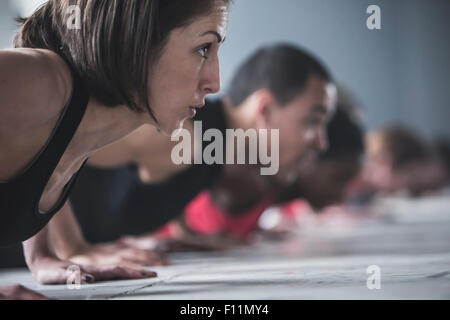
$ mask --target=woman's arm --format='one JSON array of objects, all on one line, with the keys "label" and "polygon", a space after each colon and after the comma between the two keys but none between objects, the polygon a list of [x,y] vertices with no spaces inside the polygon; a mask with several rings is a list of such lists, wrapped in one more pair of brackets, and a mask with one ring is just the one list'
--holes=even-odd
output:
[{"label": "woman's arm", "polygon": [[117,265],[138,268],[142,266],[149,266],[164,265],[168,264],[167,260],[160,254],[152,251],[140,249],[128,246],[122,243],[115,242],[96,244],[89,244],[84,238],[80,227],[73,212],[70,202],[67,202],[60,212],[54,217],[50,223],[50,237],[55,253],[58,258],[78,264],[102,266],[103,265]]},{"label": "woman's arm", "polygon": [[60,211],[53,217],[49,224],[49,237],[57,257],[64,260],[67,260],[74,255],[84,250],[89,246],[82,234],[81,229],[75,217],[69,200],[67,201]]},{"label": "woman's arm", "polygon": [[[39,233],[27,241],[23,242],[24,254],[28,267],[37,281],[42,284],[49,284],[66,283],[71,277],[72,273],[68,268],[73,264],[58,259],[52,250],[49,241],[49,236],[48,225]],[[94,279],[93,275],[83,272],[79,275],[82,283],[92,282]]]},{"label": "woman's arm", "polygon": [[[138,279],[142,278],[155,277],[155,273],[138,267],[136,265],[132,268],[111,263],[105,266],[99,265],[80,264],[70,260],[70,256],[90,247],[84,240],[68,203],[66,204],[60,212],[56,215],[57,219],[53,221],[38,234],[23,243],[25,259],[30,270],[37,281],[42,284],[64,284],[69,280],[73,279],[73,266],[76,265],[80,270],[80,275],[81,283],[90,283],[96,281],[119,279]],[[50,240],[54,241],[56,245],[53,247]],[[58,255],[61,255],[67,259],[62,260]]]}]

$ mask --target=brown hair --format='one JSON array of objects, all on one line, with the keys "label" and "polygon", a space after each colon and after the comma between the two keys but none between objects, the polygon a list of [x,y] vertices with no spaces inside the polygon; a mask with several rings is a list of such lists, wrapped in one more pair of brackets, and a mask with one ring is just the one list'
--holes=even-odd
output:
[{"label": "brown hair", "polygon": [[[79,74],[90,94],[105,105],[111,107],[124,104],[134,111],[143,113],[147,110],[155,120],[148,102],[147,84],[149,65],[156,60],[164,47],[172,30],[190,24],[196,17],[209,14],[218,1],[228,5],[230,0],[122,0],[49,0],[28,19],[18,18],[22,26],[15,39],[15,47],[23,47],[47,49],[57,53]],[[70,5],[76,5],[80,9],[81,29],[68,29],[67,24],[70,17]]]}]

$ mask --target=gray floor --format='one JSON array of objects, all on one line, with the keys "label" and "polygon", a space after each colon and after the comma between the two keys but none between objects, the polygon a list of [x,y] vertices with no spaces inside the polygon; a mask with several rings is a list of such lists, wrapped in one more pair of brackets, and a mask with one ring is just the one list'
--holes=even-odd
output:
[{"label": "gray floor", "polygon": [[[65,286],[41,286],[36,284],[26,270],[11,270],[0,273],[0,285],[19,283],[41,292],[51,298],[64,299],[184,299],[310,299],[450,299],[450,198],[448,194],[419,200],[387,199],[378,202],[377,208],[382,214],[375,219],[351,220],[337,218],[326,223],[312,223],[287,240],[280,242],[259,241],[253,246],[222,253],[199,253],[179,254],[171,256],[174,266],[151,268],[159,273],[159,278],[149,280],[108,282],[83,286],[78,290],[70,290]],[[369,290],[367,286],[367,268],[372,265],[379,266],[381,289]]]}]

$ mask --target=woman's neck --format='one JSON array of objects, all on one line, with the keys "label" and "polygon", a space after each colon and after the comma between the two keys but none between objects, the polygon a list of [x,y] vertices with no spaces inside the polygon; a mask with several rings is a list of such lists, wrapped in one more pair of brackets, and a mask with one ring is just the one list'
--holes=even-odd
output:
[{"label": "woman's neck", "polygon": [[152,122],[151,117],[146,113],[137,113],[125,106],[107,107],[103,105],[91,97],[84,116],[77,133],[80,148],[89,154],[93,153],[98,150],[123,138],[130,134],[142,125]]}]

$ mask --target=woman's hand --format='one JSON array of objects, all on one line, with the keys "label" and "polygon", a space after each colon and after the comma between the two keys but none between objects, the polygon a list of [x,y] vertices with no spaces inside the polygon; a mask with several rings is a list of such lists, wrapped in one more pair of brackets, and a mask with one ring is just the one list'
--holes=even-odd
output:
[{"label": "woman's hand", "polygon": [[74,267],[73,262],[63,261],[53,257],[41,257],[33,261],[33,264],[29,265],[30,270],[38,283],[46,285],[73,283],[76,278],[78,278],[75,272],[79,267],[80,273],[80,284],[92,283],[98,281],[128,279],[139,279],[156,277],[158,275],[154,272],[148,271],[142,268],[138,269],[111,265],[112,266],[86,266],[82,265]]},{"label": "woman's hand", "polygon": [[133,268],[139,268],[143,266],[155,266],[168,265],[169,263],[167,259],[160,253],[135,247],[122,242],[116,242],[112,243],[109,243],[84,246],[66,259],[77,264],[102,266],[109,265],[118,265]]},{"label": "woman's hand", "polygon": [[[76,264],[101,266],[110,265],[116,265],[124,267],[139,268],[143,266],[147,266],[168,265],[167,259],[160,254],[148,250],[138,249],[119,242],[113,242],[98,244],[90,244],[84,238],[73,211],[71,207],[70,203],[66,203],[60,212],[54,217],[50,223],[49,233],[53,250],[57,257],[65,261],[70,261]],[[46,246],[50,246],[46,237],[42,241]],[[37,246],[37,252],[41,251]],[[48,256],[45,250],[44,254]]]},{"label": "woman's hand", "polygon": [[4,287],[0,287],[0,300],[48,300],[48,298],[36,292],[30,290],[20,285],[14,285],[12,286]]}]

